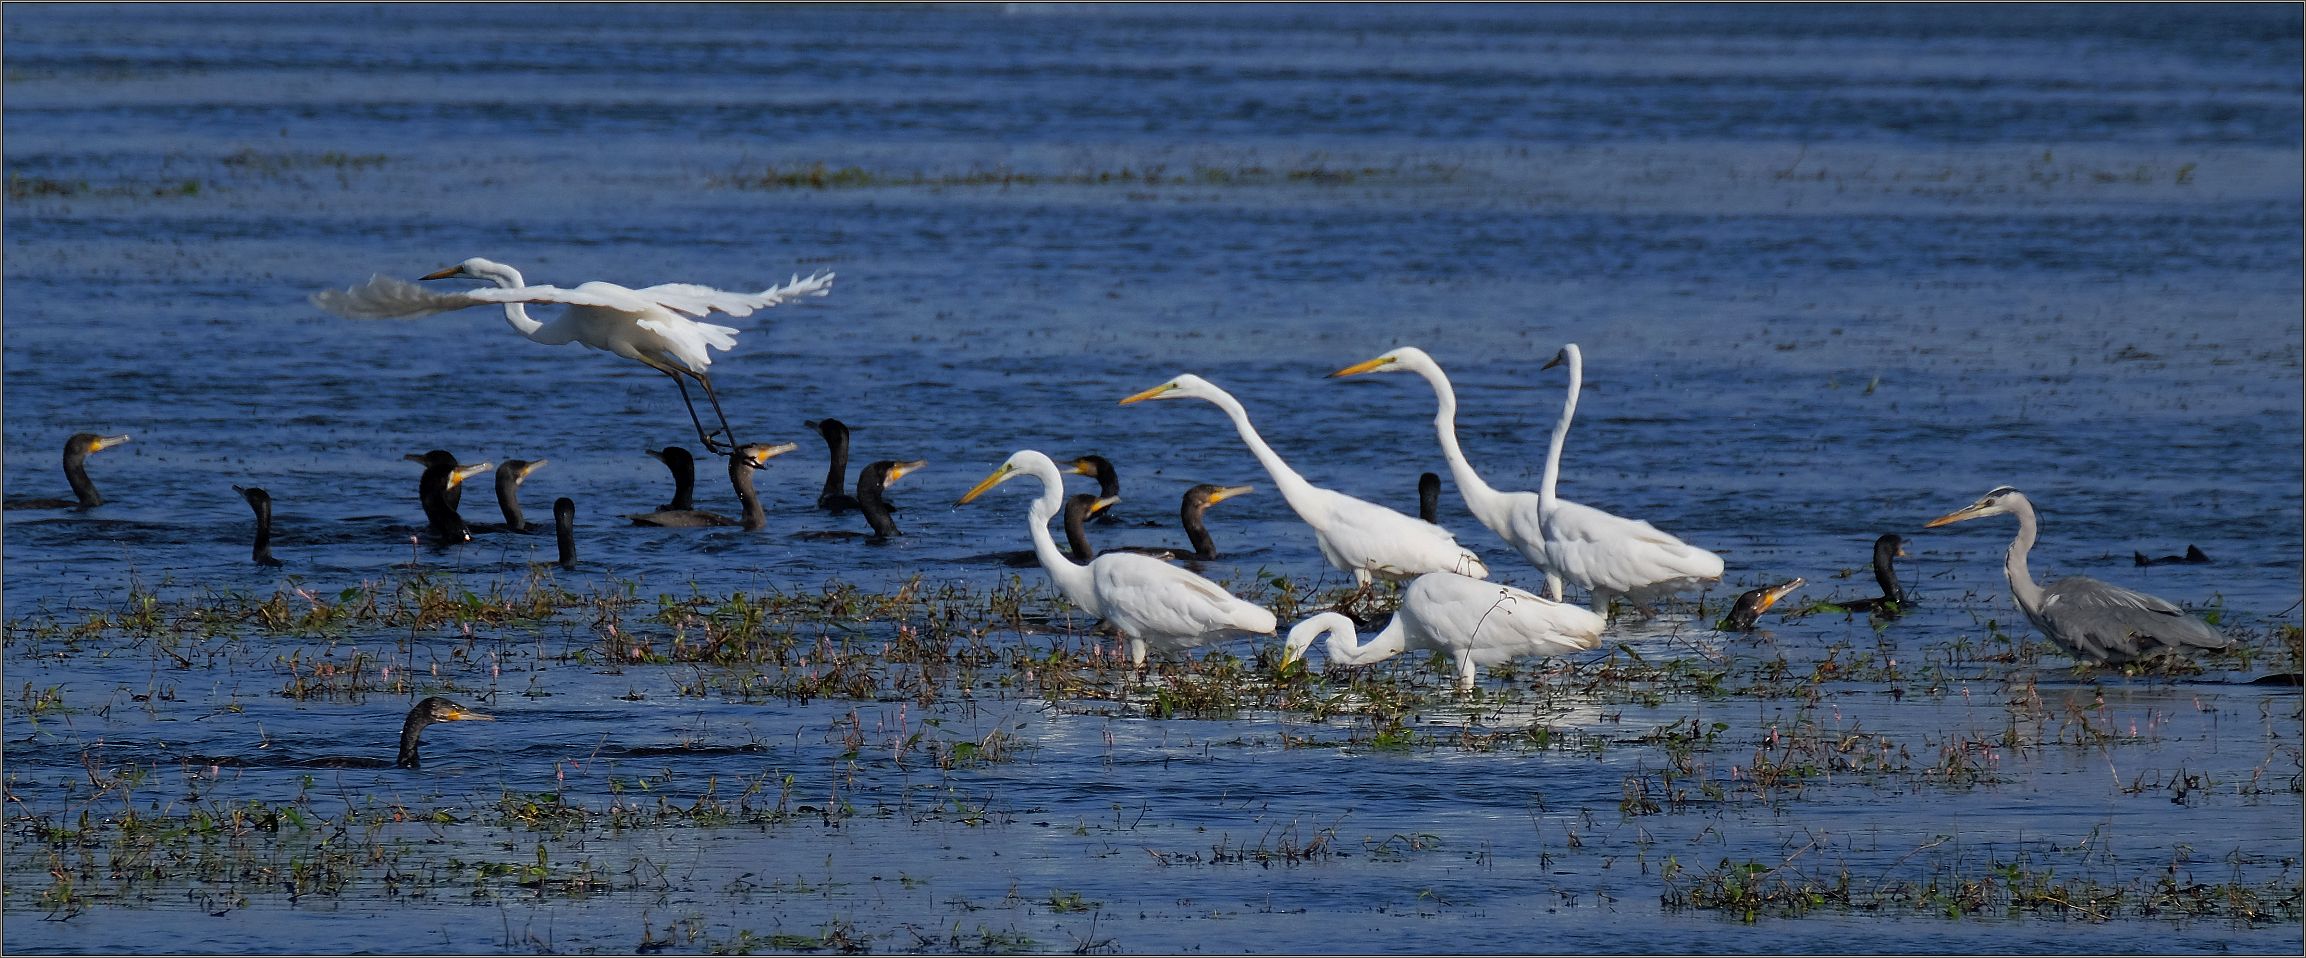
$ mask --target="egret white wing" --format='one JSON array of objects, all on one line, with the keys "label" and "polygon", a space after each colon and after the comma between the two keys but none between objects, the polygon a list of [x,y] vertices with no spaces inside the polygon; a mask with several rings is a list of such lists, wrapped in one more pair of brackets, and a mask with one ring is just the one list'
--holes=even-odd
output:
[{"label": "egret white wing", "polygon": [[1316,488],[1327,522],[1310,522],[1333,562],[1344,567],[1365,569],[1388,578],[1406,578],[1430,572],[1449,571],[1477,577],[1487,576],[1487,567],[1476,555],[1458,544],[1448,530],[1392,509],[1329,490]]},{"label": "egret white wing", "polygon": [[1578,607],[1552,601],[1516,587],[1446,574],[1433,574],[1418,578],[1405,593],[1401,612],[1409,617],[1412,635],[1432,647],[1469,651],[1474,664],[1493,665],[1522,656],[1557,655],[1594,648],[1606,621],[1600,615]]},{"label": "egret white wing", "polygon": [[326,290],[312,294],[309,300],[322,309],[349,318],[414,318],[478,305],[516,303],[553,303],[607,308],[624,312],[646,312],[651,304],[614,284],[588,283],[574,290],[550,286],[487,287],[459,290],[436,288],[377,274],[363,284],[340,290]]},{"label": "egret white wing", "polygon": [[834,278],[833,273],[820,273],[804,279],[796,277],[786,284],[750,294],[720,290],[695,284],[663,284],[632,291],[637,295],[670,310],[699,317],[715,312],[741,317],[750,315],[753,311],[772,307],[804,297],[821,297],[828,294]]},{"label": "egret white wing", "polygon": [[1196,646],[1243,633],[1270,634],[1278,624],[1271,612],[1237,597],[1194,573],[1146,556],[1116,552],[1098,558],[1091,566],[1102,614],[1124,634],[1158,648],[1171,650]]}]

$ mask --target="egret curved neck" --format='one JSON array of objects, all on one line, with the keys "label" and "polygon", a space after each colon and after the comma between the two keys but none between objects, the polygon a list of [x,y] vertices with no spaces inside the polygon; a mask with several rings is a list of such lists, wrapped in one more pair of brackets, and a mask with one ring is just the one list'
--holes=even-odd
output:
[{"label": "egret curved neck", "polygon": [[1062,479],[1052,462],[1043,466],[1038,464],[1030,470],[1042,482],[1043,493],[1030,506],[1028,512],[1030,531],[1037,559],[1060,590],[1070,596],[1086,597],[1092,595],[1092,575],[1087,566],[1075,563],[1059,550],[1048,527],[1049,520],[1063,511],[1064,497]]},{"label": "egret curved neck", "polygon": [[[492,264],[492,268],[472,272],[468,267],[468,274],[488,281],[500,288],[511,289],[526,286],[525,280],[516,268],[502,264]],[[505,303],[504,308],[505,320],[514,330],[522,335],[533,339],[544,324],[529,317],[523,303]]]},{"label": "egret curved neck", "polygon": [[1582,385],[1582,354],[1573,343],[1564,347],[1563,352],[1568,358],[1567,362],[1569,379],[1562,412],[1550,438],[1548,454],[1539,492],[1542,507],[1550,507],[1557,497],[1556,489],[1561,459],[1567,435],[1574,417]]},{"label": "egret curved neck", "polygon": [[1497,528],[1503,524],[1503,516],[1492,517],[1501,497],[1498,492],[1481,478],[1465,457],[1458,438],[1455,420],[1457,403],[1452,383],[1438,366],[1420,365],[1414,368],[1433,388],[1437,402],[1434,426],[1454,480],[1468,506],[1488,527]]},{"label": "egret curved neck", "polygon": [[1243,406],[1229,394],[1219,391],[1208,400],[1218,406],[1232,421],[1245,444],[1268,472],[1286,501],[1302,516],[1311,504],[1304,500],[1315,488],[1291,468],[1261,437],[1251,423]]},{"label": "egret curved neck", "polygon": [[1326,645],[1329,660],[1334,663],[1357,666],[1378,663],[1399,654],[1405,650],[1405,630],[1397,614],[1382,630],[1363,643],[1352,629],[1344,627],[1335,628],[1329,632]]}]

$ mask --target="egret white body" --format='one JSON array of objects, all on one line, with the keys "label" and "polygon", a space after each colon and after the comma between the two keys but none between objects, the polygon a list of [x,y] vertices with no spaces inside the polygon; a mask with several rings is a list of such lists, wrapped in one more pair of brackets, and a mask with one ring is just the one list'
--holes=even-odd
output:
[{"label": "egret white body", "polygon": [[2016,516],[2020,528],[2005,556],[2005,572],[2015,601],[2030,623],[2072,656],[2095,663],[2124,664],[2165,650],[2226,649],[2233,641],[2206,622],[2161,598],[2080,576],[2066,577],[2044,587],[2034,582],[2026,559],[2037,538],[2036,513],[2029,500],[2013,487],[1997,487],[1972,504],[1926,523],[1929,528],[1981,517],[2006,514]]},{"label": "egret white body", "polygon": [[[424,279],[467,278],[492,283],[491,287],[446,292],[383,276],[374,276],[364,285],[312,294],[311,301],[324,310],[349,318],[412,318],[480,305],[502,304],[507,324],[526,338],[547,345],[578,343],[635,361],[673,377],[688,402],[683,375],[698,379],[719,411],[707,374],[711,349],[728,350],[734,348],[739,329],[692,320],[717,312],[737,317],[804,297],[827,295],[834,275],[820,274],[752,294],[729,292],[692,284],[667,284],[635,289],[600,281],[586,282],[573,289],[527,285],[518,269],[478,257],[428,275]],[[692,405],[690,409],[701,439],[715,452],[731,448],[736,443],[723,415],[721,432],[729,437],[725,444],[707,437]],[[556,319],[541,322],[528,316],[526,305],[551,303],[566,307]]]},{"label": "egret white body", "polygon": [[1401,581],[1431,572],[1453,572],[1481,579],[1489,573],[1480,557],[1459,545],[1446,529],[1395,510],[1309,483],[1273,451],[1254,428],[1241,404],[1229,394],[1198,376],[1188,374],[1120,401],[1123,405],[1150,399],[1201,398],[1219,407],[1231,419],[1245,444],[1268,472],[1287,503],[1314,531],[1321,554],[1334,567],[1353,574],[1360,585],[1369,586],[1372,575]]},{"label": "egret white body", "polygon": [[1528,656],[1552,656],[1595,648],[1606,622],[1600,614],[1547,599],[1518,588],[1439,571],[1418,577],[1403,590],[1400,606],[1386,626],[1366,643],[1360,642],[1352,620],[1335,612],[1318,613],[1293,627],[1285,643],[1283,664],[1299,659],[1315,640],[1325,637],[1329,662],[1354,666],[1372,664],[1411,650],[1438,651],[1450,657],[1459,691],[1472,690],[1477,668]]},{"label": "egret white body", "polygon": [[1201,576],[1149,556],[1108,552],[1084,566],[1071,561],[1055,544],[1047,523],[1064,508],[1063,479],[1053,460],[1036,450],[1021,450],[963,496],[957,504],[964,504],[1016,475],[1030,475],[1042,482],[1042,492],[1028,508],[1029,529],[1036,555],[1054,583],[1076,605],[1112,624],[1126,640],[1132,664],[1142,667],[1148,652],[1179,652],[1235,637],[1273,634],[1278,624],[1272,612],[1234,596]]}]

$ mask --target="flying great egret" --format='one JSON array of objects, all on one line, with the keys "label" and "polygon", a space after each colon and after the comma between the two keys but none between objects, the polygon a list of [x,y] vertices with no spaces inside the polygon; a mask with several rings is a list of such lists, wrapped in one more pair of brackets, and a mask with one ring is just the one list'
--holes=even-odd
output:
[{"label": "flying great egret", "polygon": [[1241,404],[1225,391],[1195,375],[1188,374],[1120,401],[1124,405],[1151,399],[1201,398],[1219,407],[1231,419],[1245,444],[1270,474],[1289,506],[1312,527],[1324,558],[1336,568],[1354,574],[1358,585],[1367,589],[1373,575],[1399,581],[1434,571],[1449,571],[1481,578],[1489,573],[1481,558],[1457,544],[1452,535],[1441,527],[1370,502],[1312,485],[1280,458],[1258,435]]},{"label": "flying great egret", "polygon": [[1402,592],[1401,603],[1388,624],[1367,643],[1359,643],[1353,620],[1336,612],[1322,612],[1301,622],[1290,631],[1284,647],[1283,665],[1300,658],[1315,640],[1325,637],[1329,662],[1340,665],[1368,665],[1414,649],[1436,651],[1451,657],[1459,691],[1473,689],[1477,666],[1496,665],[1518,657],[1558,655],[1595,648],[1606,623],[1602,615],[1553,601],[1514,587],[1446,572],[1436,572],[1417,577]]},{"label": "flying great egret", "polygon": [[[573,289],[528,285],[514,267],[477,257],[424,276],[424,280],[464,278],[488,282],[494,286],[446,293],[389,277],[374,276],[364,285],[315,293],[309,299],[320,308],[347,318],[412,318],[484,304],[502,304],[508,325],[525,337],[548,346],[575,342],[642,363],[669,376],[679,387],[700,438],[711,452],[726,452],[737,444],[706,372],[711,363],[708,347],[731,350],[739,329],[691,320],[717,312],[740,317],[806,296],[826,296],[834,274],[818,274],[753,294],[728,292],[692,284],[664,284],[635,290],[607,282],[587,282]],[[686,390],[684,375],[700,382],[720,419],[724,443],[707,434]],[[546,323],[529,318],[525,305],[555,303],[567,307],[559,317]]]},{"label": "flying great egret", "polygon": [[75,495],[75,499],[37,498],[8,500],[4,504],[5,509],[57,509],[68,508],[87,509],[102,505],[105,501],[85,472],[85,460],[87,455],[131,441],[129,435],[105,436],[82,432],[69,437],[63,451],[62,464],[69,484]]},{"label": "flying great egret", "polygon": [[1621,596],[1641,607],[1653,599],[1719,579],[1725,569],[1718,555],[1690,546],[1643,521],[1618,516],[1554,496],[1561,452],[1581,388],[1582,366],[1577,345],[1569,344],[1545,368],[1567,360],[1571,367],[1571,381],[1564,409],[1554,431],[1539,492],[1502,492],[1487,484],[1465,458],[1456,435],[1456,399],[1452,385],[1438,364],[1419,348],[1405,347],[1331,374],[1335,377],[1390,371],[1412,371],[1427,380],[1439,401],[1434,425],[1452,475],[1468,509],[1482,523],[1546,573],[1551,598],[1560,601],[1564,579],[1590,591],[1594,609],[1606,612],[1612,597]]},{"label": "flying great egret", "polygon": [[2063,578],[2044,587],[2031,578],[2026,559],[2037,535],[2036,513],[2029,500],[2016,489],[2002,485],[1970,505],[1927,522],[1929,528],[1986,516],[2007,514],[2016,516],[2020,528],[2005,557],[2005,572],[2015,601],[2028,620],[2047,637],[2074,657],[2097,663],[2124,664],[2164,650],[2226,649],[2233,641],[2205,622],[2164,599],[2081,576]]},{"label": "flying great egret", "polygon": [[1273,633],[1278,622],[1270,611],[1241,599],[1199,575],[1148,556],[1117,552],[1099,556],[1085,566],[1075,564],[1058,550],[1046,524],[1065,507],[1062,475],[1052,459],[1035,450],[1020,450],[957,501],[964,505],[1008,479],[1027,474],[1041,481],[1043,493],[1028,508],[1029,529],[1037,556],[1054,583],[1073,603],[1115,627],[1127,641],[1132,665],[1142,667],[1148,652],[1177,652],[1235,637]]}]

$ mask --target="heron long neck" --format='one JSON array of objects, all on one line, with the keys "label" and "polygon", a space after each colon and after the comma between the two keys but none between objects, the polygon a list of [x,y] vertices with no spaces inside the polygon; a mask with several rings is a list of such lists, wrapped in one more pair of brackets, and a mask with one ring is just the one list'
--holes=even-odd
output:
[{"label": "heron long neck", "polygon": [[1329,659],[1333,663],[1359,666],[1383,661],[1401,653],[1406,648],[1405,629],[1398,614],[1364,644],[1353,629],[1341,626],[1329,631],[1326,647]]},{"label": "heron long neck", "polygon": [[523,510],[518,498],[520,479],[513,470],[500,470],[496,479],[496,496],[509,531],[525,531],[527,527]]},{"label": "heron long neck", "polygon": [[430,723],[429,718],[418,711],[412,711],[405,720],[399,741],[398,755],[394,766],[400,768],[415,769],[420,767],[419,747],[421,731]]},{"label": "heron long neck", "polygon": [[105,501],[85,472],[86,450],[75,443],[64,455],[63,466],[69,484],[80,506],[84,508],[102,505]]},{"label": "heron long neck", "polygon": [[757,470],[742,454],[732,454],[729,458],[729,470],[731,482],[743,508],[742,528],[747,531],[760,531],[766,527],[765,508],[755,492],[753,473]]},{"label": "heron long neck", "polygon": [[1549,510],[1557,497],[1556,489],[1562,452],[1575,412],[1582,385],[1582,355],[1576,344],[1568,344],[1561,350],[1567,357],[1569,379],[1562,412],[1552,433],[1547,457],[1539,492],[1542,510]]},{"label": "heron long neck", "polygon": [[1208,501],[1188,499],[1181,506],[1180,517],[1195,556],[1206,558],[1214,558],[1218,555],[1213,539],[1205,528],[1204,519]]},{"label": "heron long neck", "polygon": [[1502,529],[1506,522],[1504,497],[1482,479],[1464,456],[1458,439],[1455,421],[1457,402],[1451,382],[1437,365],[1419,364],[1413,367],[1433,388],[1438,403],[1434,425],[1453,477],[1469,510],[1485,525],[1493,529]]},{"label": "heron long neck", "polygon": [[[1043,483],[1043,494],[1030,505],[1028,512],[1030,530],[1036,555],[1046,572],[1065,594],[1093,602],[1092,575],[1087,565],[1075,563],[1058,549],[1048,528],[1048,521],[1062,512],[1064,502],[1063,481],[1053,462],[1029,464],[1030,472]],[[1098,609],[1086,609],[1092,614],[1102,614]]]},{"label": "heron long neck", "polygon": [[2015,601],[2030,618],[2037,617],[2043,605],[2043,591],[2030,574],[2027,561],[2028,555],[2037,538],[2037,524],[2035,510],[2023,496],[2012,494],[2007,499],[2010,513],[2018,519],[2019,530],[2008,550],[2005,561],[2005,572],[2010,584]]},{"label": "heron long neck", "polygon": [[1219,391],[1209,400],[1226,413],[1236,427],[1239,434],[1252,453],[1266,469],[1285,499],[1303,517],[1312,504],[1307,499],[1308,494],[1314,491],[1314,487],[1291,468],[1262,439],[1251,423],[1242,405],[1229,394]]},{"label": "heron long neck", "polygon": [[[542,342],[549,341],[537,338],[538,331],[546,325],[529,317],[523,303],[506,303],[504,307],[505,320],[514,330],[525,337]],[[516,268],[502,264],[491,264],[491,268],[475,271],[468,266],[467,274],[487,280],[500,288],[510,289],[525,286],[525,280]],[[550,340],[554,345],[567,340]]]}]

